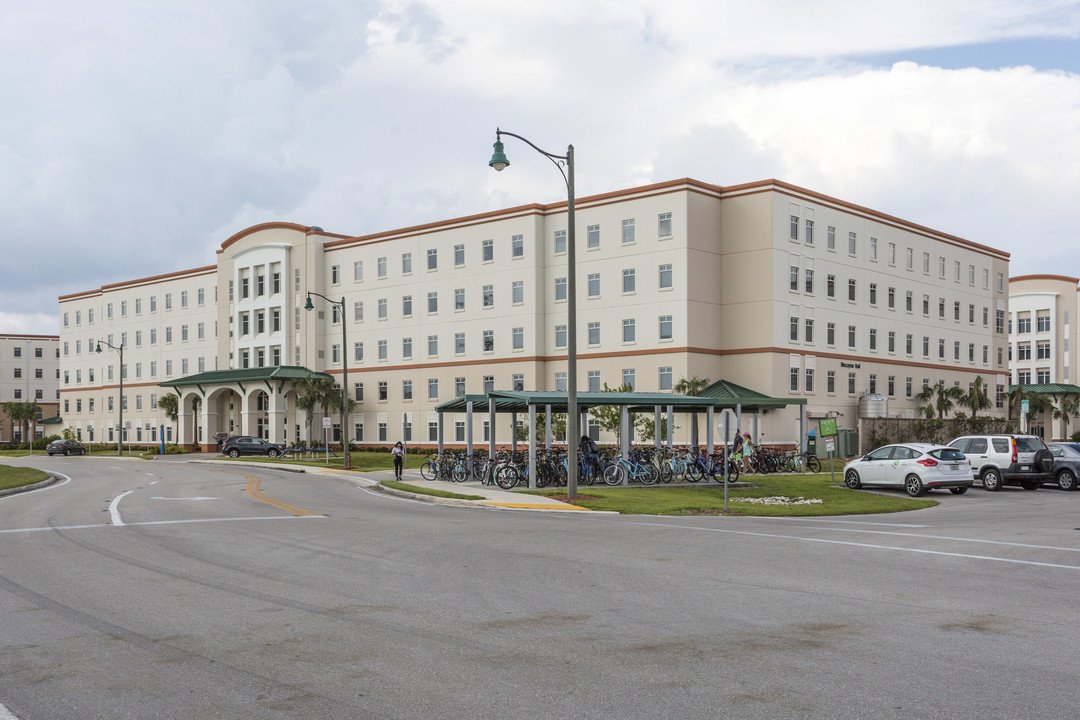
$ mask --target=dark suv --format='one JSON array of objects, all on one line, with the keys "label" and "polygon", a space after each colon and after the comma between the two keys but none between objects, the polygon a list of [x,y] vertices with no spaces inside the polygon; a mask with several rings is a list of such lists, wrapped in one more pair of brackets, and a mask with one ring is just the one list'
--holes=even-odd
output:
[{"label": "dark suv", "polygon": [[982,480],[985,490],[996,491],[1008,484],[1019,485],[1028,490],[1035,490],[1045,483],[1052,482],[1053,457],[1043,440],[1035,435],[978,435],[964,436],[951,441],[949,445],[965,454],[971,464],[974,476]]},{"label": "dark suv", "polygon": [[266,455],[270,457],[277,457],[283,453],[284,449],[283,445],[272,443],[257,437],[247,436],[231,436],[223,443],[220,453],[234,458],[244,455]]}]

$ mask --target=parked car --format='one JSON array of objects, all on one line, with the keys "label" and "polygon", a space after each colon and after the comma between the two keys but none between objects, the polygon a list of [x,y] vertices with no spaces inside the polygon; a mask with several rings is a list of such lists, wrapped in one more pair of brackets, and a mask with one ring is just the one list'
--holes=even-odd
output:
[{"label": "parked car", "polygon": [[1052,442],[1047,445],[1054,458],[1052,474],[1054,480],[1062,490],[1076,490],[1078,481],[1080,477],[1080,443],[1064,442]]},{"label": "parked car", "polygon": [[234,458],[244,455],[266,455],[270,457],[278,457],[284,452],[284,445],[271,443],[259,437],[245,436],[231,436],[223,443],[220,453]]},{"label": "parked car", "polygon": [[848,462],[844,468],[844,483],[853,490],[864,486],[903,487],[910,496],[917,497],[932,489],[947,488],[954,494],[962,494],[975,483],[969,460],[960,452],[951,447],[924,443],[903,443],[883,446],[860,458]]},{"label": "parked car", "polygon": [[50,442],[46,447],[46,451],[49,456],[56,454],[61,454],[68,456],[75,454],[80,455],[86,454],[86,449],[78,440],[63,439]]},{"label": "parked car", "polygon": [[949,446],[961,451],[971,463],[975,477],[981,479],[984,488],[991,491],[999,491],[1004,485],[1017,484],[1028,490],[1035,490],[1044,483],[1052,481],[1053,457],[1042,439],[1036,436],[1003,434],[999,435],[975,435],[959,437],[950,442]]}]

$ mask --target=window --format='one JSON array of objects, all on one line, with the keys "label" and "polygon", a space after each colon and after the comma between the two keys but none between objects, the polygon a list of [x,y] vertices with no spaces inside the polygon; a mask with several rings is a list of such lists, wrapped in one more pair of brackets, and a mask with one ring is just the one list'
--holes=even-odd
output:
[{"label": "window", "polygon": [[1038,342],[1036,345],[1036,359],[1050,359],[1051,354],[1049,342]]},{"label": "window", "polygon": [[658,219],[658,237],[663,238],[668,238],[672,236],[672,214],[669,212],[659,214]]},{"label": "window", "polygon": [[599,392],[601,388],[600,377],[600,371],[588,371],[587,376],[587,392]]},{"label": "window", "polygon": [[1031,343],[1022,343],[1017,345],[1017,360],[1031,360]]},{"label": "window", "polygon": [[827,297],[831,298],[835,297],[835,275],[831,274],[827,274]]},{"label": "window", "polygon": [[807,219],[805,222],[805,237],[804,242],[808,245],[813,245],[813,237],[814,221],[811,219]]},{"label": "window", "polygon": [[805,342],[809,343],[813,343],[813,334],[814,320],[811,318],[807,318],[804,325],[805,327]]},{"label": "window", "polygon": [[493,239],[488,239],[483,241],[482,242],[482,262],[492,262],[494,258],[493,243]]},{"label": "window", "polygon": [[830,250],[835,251],[836,241],[836,228],[833,226],[827,226],[827,249]]},{"label": "window", "polygon": [[849,232],[848,243],[848,255],[856,255],[856,232]]},{"label": "window", "polygon": [[636,334],[635,319],[623,319],[623,343],[633,343],[636,339]]},{"label": "window", "polygon": [[520,304],[524,302],[524,296],[523,281],[514,281],[512,284],[512,304]]},{"label": "window", "polygon": [[890,310],[895,309],[895,288],[889,286],[887,294],[887,305]]},{"label": "window", "polygon": [[1030,316],[1025,318],[1017,318],[1017,334],[1026,334],[1031,332],[1031,320]]},{"label": "window", "polygon": [[512,349],[517,351],[524,350],[524,328],[520,327],[512,328]]},{"label": "window", "polygon": [[438,253],[437,249],[432,248],[427,250],[427,268],[430,272],[436,270],[438,265],[437,254]]},{"label": "window", "polygon": [[814,368],[807,368],[805,371],[805,385],[804,389],[806,393],[814,393]]},{"label": "window", "polygon": [[465,310],[465,288],[459,288],[454,290],[454,305],[455,311],[461,311]]},{"label": "window", "polygon": [[600,322],[589,322],[587,326],[587,341],[590,346],[600,345]]},{"label": "window", "polygon": [[797,292],[799,288],[799,281],[800,269],[798,265],[791,265],[789,272],[789,290]]},{"label": "window", "polygon": [[567,325],[555,325],[555,344],[556,348],[565,348],[567,344]]},{"label": "window", "polygon": [[939,339],[939,354],[938,352],[939,359],[945,359],[945,349],[946,341],[943,339]]},{"label": "window", "polygon": [[930,339],[928,336],[924,336],[922,342],[922,353],[924,357],[929,357],[930,353]]},{"label": "window", "polygon": [[387,265],[387,257],[379,257],[377,260],[377,276],[379,279],[383,279],[387,278],[388,274]]},{"label": "window", "polygon": [[856,327],[852,325],[853,326],[848,326],[848,345],[850,349],[854,349],[856,342]]},{"label": "window", "polygon": [[455,335],[455,354],[459,355],[463,355],[465,352],[465,334],[462,332],[456,332]]},{"label": "window", "polygon": [[458,244],[454,246],[454,263],[455,267],[461,267],[465,265],[465,248],[464,244]]},{"label": "window", "polygon": [[890,266],[895,266],[896,260],[896,244],[890,242],[888,245],[888,262]]},{"label": "window", "polygon": [[1037,369],[1037,384],[1049,384],[1050,380],[1050,371],[1047,369]]},{"label": "window", "polygon": [[385,381],[379,381],[377,386],[378,390],[378,401],[386,401],[388,398],[388,383]]},{"label": "window", "polygon": [[493,285],[485,285],[482,289],[482,307],[493,307],[494,302],[493,297]]},{"label": "window", "polygon": [[411,274],[412,270],[412,260],[411,253],[402,253],[402,274],[407,275]]},{"label": "window", "polygon": [[561,254],[567,252],[567,235],[566,230],[559,230],[554,232],[554,252],[557,254]]},{"label": "window", "polygon": [[911,313],[913,310],[913,295],[912,291],[906,291],[905,298],[905,308],[908,313]]},{"label": "window", "polygon": [[929,317],[930,311],[930,300],[929,295],[925,294],[924,293],[922,301],[922,313],[924,316]]},{"label": "window", "polygon": [[946,275],[946,261],[944,257],[939,256],[938,262],[938,266],[939,278],[944,279]]},{"label": "window", "polygon": [[1004,334],[1005,328],[1005,310],[995,310],[995,330],[997,334]]},{"label": "window", "polygon": [[589,225],[587,228],[587,249],[591,250],[600,248],[600,225]]},{"label": "window", "polygon": [[975,362],[975,343],[969,343],[968,348],[968,362]]},{"label": "window", "polygon": [[413,391],[412,380],[402,380],[402,400],[413,400]]},{"label": "window", "polygon": [[600,276],[597,272],[592,274],[588,274],[587,279],[587,291],[588,297],[599,297],[600,293]]},{"label": "window", "polygon": [[438,378],[428,378],[428,398],[433,400],[438,399]]},{"label": "window", "polygon": [[958,301],[954,301],[954,321],[960,321],[961,303]]},{"label": "window", "polygon": [[331,347],[332,362],[336,364],[341,362],[341,345],[335,344]]},{"label": "window", "polygon": [[892,353],[895,352],[895,343],[896,333],[893,331],[888,331],[888,352]]},{"label": "window", "polygon": [[876,333],[876,329],[872,328],[869,331],[869,350],[876,350],[876,340],[877,336]]},{"label": "window", "polygon": [[464,397],[466,394],[466,381],[464,377],[455,377],[455,397]]},{"label": "window", "polygon": [[378,354],[378,360],[382,361],[386,361],[388,358],[388,347],[387,340],[379,340],[377,344]]},{"label": "window", "polygon": [[923,264],[923,274],[930,274],[930,255],[928,252],[924,252],[922,266]]},{"label": "window", "polygon": [[789,370],[790,385],[789,389],[793,392],[797,392],[799,388],[799,383],[800,369],[797,367],[791,367]]},{"label": "window", "polygon": [[484,393],[489,393],[494,391],[494,376],[483,376],[483,389]]},{"label": "window", "polygon": [[975,323],[975,304],[969,304],[968,315],[968,321],[970,325]]},{"label": "window", "polygon": [[848,288],[848,300],[854,302],[856,299],[856,279],[849,279]]},{"label": "window", "polygon": [[364,357],[363,342],[354,342],[354,361],[359,363],[364,361]]},{"label": "window", "polygon": [[483,346],[483,352],[494,352],[494,330],[484,330],[482,334]]},{"label": "window", "polygon": [[412,313],[412,295],[404,295],[402,298],[402,317],[411,317]]},{"label": "window", "polygon": [[792,342],[798,341],[800,318],[797,316],[791,316],[789,319],[789,337]]},{"label": "window", "polygon": [[871,307],[877,304],[877,283],[869,283],[869,300]]},{"label": "window", "polygon": [[877,257],[877,239],[871,236],[870,241],[870,259],[876,262],[878,258]]},{"label": "window", "polygon": [[636,289],[636,273],[635,269],[623,269],[623,293],[634,293]]},{"label": "window", "polygon": [[387,299],[382,298],[377,300],[377,314],[379,320],[386,320],[388,316],[388,310]]},{"label": "window", "polygon": [[[127,301],[121,301],[120,305],[121,307],[121,317],[127,317]],[[186,300],[186,290],[183,295]],[[77,324],[79,324],[78,321],[78,312],[77,315]]]},{"label": "window", "polygon": [[669,289],[673,287],[672,264],[661,264],[659,267],[659,289]]},{"label": "window", "polygon": [[876,393],[877,389],[876,382],[877,378],[876,374],[869,374],[869,389],[868,387],[870,393]]},{"label": "window", "polygon": [[354,303],[354,322],[363,322],[363,301],[358,301]]},{"label": "window", "polygon": [[811,268],[807,268],[805,271],[805,294],[812,294],[813,292],[814,270]]},{"label": "window", "polygon": [[1036,327],[1037,332],[1050,332],[1050,317],[1047,315],[1041,315],[1036,318],[1037,328]]},{"label": "window", "polygon": [[659,316],[659,339],[664,340],[671,340],[673,335],[672,322],[672,316],[670,315]]},{"label": "window", "polygon": [[513,235],[511,242],[512,249],[511,256],[514,259],[520,258],[524,257],[523,235]]},{"label": "window", "polygon": [[427,310],[428,314],[434,314],[438,312],[438,294],[435,290],[427,293]]},{"label": "window", "polygon": [[827,337],[826,339],[827,345],[831,346],[835,345],[835,322],[827,322]]},{"label": "window", "polygon": [[627,244],[635,242],[635,219],[624,219],[622,222],[622,243]]},{"label": "window", "polygon": [[906,334],[905,339],[905,353],[910,356],[913,352],[913,334]]},{"label": "window", "polygon": [[856,374],[853,372],[848,372],[848,394],[854,395],[856,391]]},{"label": "window", "polygon": [[412,359],[412,341],[411,337],[407,337],[402,339],[402,355],[403,359]]},{"label": "window", "polygon": [[567,278],[555,278],[555,301],[565,301],[567,298]]},{"label": "window", "polygon": [[827,371],[826,382],[827,380],[826,389],[827,393],[831,394],[835,394],[835,371],[831,370]]},{"label": "window", "polygon": [[958,261],[954,261],[954,282],[960,282],[961,278],[961,263]]}]

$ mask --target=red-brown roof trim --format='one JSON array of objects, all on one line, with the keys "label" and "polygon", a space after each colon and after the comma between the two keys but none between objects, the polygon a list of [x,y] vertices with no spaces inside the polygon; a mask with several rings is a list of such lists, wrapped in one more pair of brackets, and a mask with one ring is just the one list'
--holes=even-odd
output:
[{"label": "red-brown roof trim", "polygon": [[1060,275],[1046,274],[1030,274],[1008,278],[1010,283],[1031,280],[1046,280],[1070,282],[1074,284],[1080,283],[1080,279],[1073,277]]}]

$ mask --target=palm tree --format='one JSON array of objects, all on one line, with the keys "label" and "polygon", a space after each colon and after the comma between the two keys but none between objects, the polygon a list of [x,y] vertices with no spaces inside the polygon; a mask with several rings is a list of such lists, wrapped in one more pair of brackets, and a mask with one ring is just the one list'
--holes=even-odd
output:
[{"label": "palm tree", "polygon": [[33,437],[30,436],[30,422],[36,418],[41,411],[40,406],[34,401],[28,402],[9,402],[4,404],[3,408],[5,413],[11,420],[13,425],[20,424],[24,427],[23,439],[31,444],[28,446],[32,449]]},{"label": "palm tree", "polygon": [[168,393],[157,400],[158,408],[165,413],[166,417],[174,423],[174,432],[175,432],[179,414],[179,395],[172,393]]},{"label": "palm tree", "polygon": [[[683,378],[674,385],[673,390],[674,393],[688,396],[696,397],[700,396],[701,391],[708,387],[710,383],[709,379],[699,377],[695,375],[688,379]],[[691,434],[691,446],[698,446],[698,422],[697,413],[692,413]]]},{"label": "palm tree", "polygon": [[[306,422],[309,441],[311,437],[311,425],[316,409],[321,408],[324,413],[328,414],[340,411],[342,404],[342,396],[340,390],[334,388],[333,378],[323,375],[311,375],[297,380],[293,384],[297,394],[296,407],[306,412]],[[350,414],[355,406],[355,401],[349,399],[346,414]],[[342,427],[341,433],[347,432],[347,428]]]},{"label": "palm tree", "polygon": [[952,410],[955,404],[964,399],[965,393],[957,386],[946,386],[943,380],[935,384],[926,386],[916,397],[926,404],[918,408],[925,418],[930,419],[937,417],[943,420],[948,412]]},{"label": "palm tree", "polygon": [[1052,408],[1051,417],[1056,420],[1058,419],[1062,420],[1063,437],[1068,439],[1068,430],[1071,417],[1077,414],[1080,409],[1080,399],[1075,395],[1065,395],[1061,401],[1060,406]]},{"label": "palm tree", "polygon": [[970,391],[963,397],[962,404],[966,407],[971,409],[971,417],[975,418],[979,410],[989,409],[994,404],[988,399],[985,383],[981,376],[977,376]]}]

